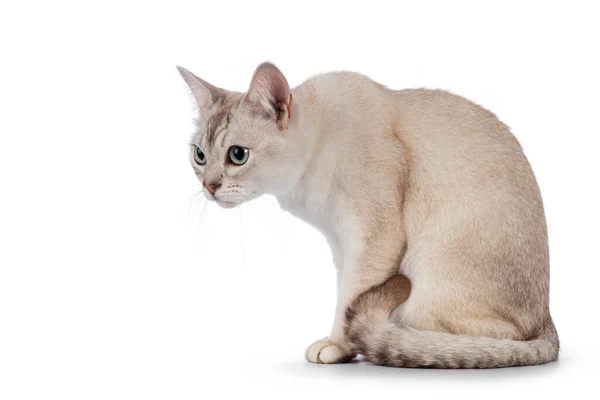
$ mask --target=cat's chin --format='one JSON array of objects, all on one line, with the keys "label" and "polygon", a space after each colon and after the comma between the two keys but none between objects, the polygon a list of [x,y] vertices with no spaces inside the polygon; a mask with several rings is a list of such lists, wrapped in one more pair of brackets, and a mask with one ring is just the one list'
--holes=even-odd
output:
[{"label": "cat's chin", "polygon": [[223,208],[229,209],[232,208],[236,207],[236,203],[229,202],[215,199],[216,203]]}]

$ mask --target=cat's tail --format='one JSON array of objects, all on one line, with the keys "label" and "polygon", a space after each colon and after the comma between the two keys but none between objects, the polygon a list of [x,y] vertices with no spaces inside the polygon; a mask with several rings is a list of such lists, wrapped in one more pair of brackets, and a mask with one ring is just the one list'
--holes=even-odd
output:
[{"label": "cat's tail", "polygon": [[397,367],[434,368],[494,368],[524,365],[535,365],[557,360],[559,346],[558,337],[551,320],[546,328],[537,338],[527,341],[522,341],[458,335],[431,331],[422,331],[408,327],[389,325],[388,318],[394,308],[407,299],[410,292],[410,281],[404,275],[396,275],[383,284],[364,293],[346,310],[346,324],[345,331],[346,337],[356,352],[364,355],[367,360],[376,364]]}]

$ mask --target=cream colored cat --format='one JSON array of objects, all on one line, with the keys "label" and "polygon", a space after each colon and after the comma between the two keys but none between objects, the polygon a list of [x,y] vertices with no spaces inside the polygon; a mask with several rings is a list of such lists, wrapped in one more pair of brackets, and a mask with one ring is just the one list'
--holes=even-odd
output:
[{"label": "cream colored cat", "polygon": [[545,218],[537,182],[520,146],[507,127],[490,112],[461,97],[440,90],[391,90],[357,73],[341,72],[316,75],[291,91],[284,75],[271,63],[262,64],[256,69],[247,93],[229,92],[211,85],[179,67],[199,107],[197,130],[191,141],[191,162],[208,198],[228,208],[266,193],[275,195],[282,207],[318,228],[330,243],[337,272],[337,309],[330,335],[308,347],[305,358],[314,363],[348,362],[359,352],[374,363],[396,366],[453,368],[484,368],[539,364],[557,359],[559,341],[549,311],[549,267]]}]

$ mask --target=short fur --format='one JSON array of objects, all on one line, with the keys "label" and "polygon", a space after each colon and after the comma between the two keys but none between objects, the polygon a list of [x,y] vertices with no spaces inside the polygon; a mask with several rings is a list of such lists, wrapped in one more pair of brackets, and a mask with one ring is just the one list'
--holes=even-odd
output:
[{"label": "short fur", "polygon": [[[389,89],[360,74],[345,72],[321,74],[291,90],[283,74],[273,64],[265,63],[257,67],[248,93],[229,92],[213,86],[180,68],[199,108],[198,131],[192,136],[192,165],[200,181],[220,187],[214,194],[204,191],[207,197],[228,208],[266,193],[275,195],[283,208],[318,228],[329,241],[338,274],[338,298],[336,314],[329,337],[315,342],[305,351],[308,361],[320,363],[346,362],[359,352],[375,363],[394,366],[460,368],[483,368],[538,364],[557,359],[558,340],[549,311],[549,266],[546,225],[540,193],[534,176],[519,144],[507,127],[490,112],[461,97],[439,90],[411,89],[398,91]],[[248,147],[250,158],[240,167],[227,162],[227,151],[232,144]],[[206,166],[195,163],[193,153],[200,146],[207,158]],[[405,300],[406,279],[410,280],[410,296]],[[397,273],[407,278],[396,278],[380,286]]]}]

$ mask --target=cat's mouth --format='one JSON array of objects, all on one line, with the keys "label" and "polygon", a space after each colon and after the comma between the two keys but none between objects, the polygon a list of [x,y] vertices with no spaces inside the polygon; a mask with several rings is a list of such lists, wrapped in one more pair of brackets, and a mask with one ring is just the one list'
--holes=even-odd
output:
[{"label": "cat's mouth", "polygon": [[236,207],[239,203],[233,202],[234,201],[229,201],[218,198],[215,194],[209,193],[205,191],[206,198],[210,201],[214,201],[215,202],[220,206],[227,209]]}]

